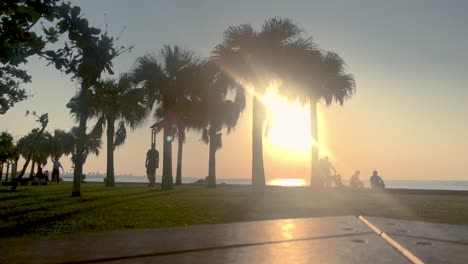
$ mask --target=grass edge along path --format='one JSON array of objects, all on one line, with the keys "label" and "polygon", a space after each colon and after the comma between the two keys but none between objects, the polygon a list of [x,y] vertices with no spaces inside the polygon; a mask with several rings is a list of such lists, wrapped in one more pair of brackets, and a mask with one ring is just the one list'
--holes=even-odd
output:
[{"label": "grass edge along path", "polygon": [[209,189],[204,186],[184,185],[169,191],[161,191],[158,187],[150,188],[143,184],[119,184],[113,188],[107,188],[98,183],[83,184],[83,197],[70,197],[71,183],[60,183],[47,186],[35,186],[21,187],[15,192],[11,192],[8,187],[0,187],[0,237],[33,236],[132,229],[137,228],[152,228],[262,220],[292,218],[349,215],[363,215],[453,224],[468,224],[468,195],[444,192],[404,191],[375,192],[369,191],[355,192],[334,190],[315,192],[303,187],[270,187],[262,196],[252,196],[250,186],[236,186],[222,185],[215,189]]}]

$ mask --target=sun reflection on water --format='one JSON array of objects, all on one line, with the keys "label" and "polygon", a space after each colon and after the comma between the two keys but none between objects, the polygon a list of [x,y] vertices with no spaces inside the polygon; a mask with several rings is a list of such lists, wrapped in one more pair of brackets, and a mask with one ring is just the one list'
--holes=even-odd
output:
[{"label": "sun reflection on water", "polygon": [[280,186],[306,186],[306,182],[305,179],[297,178],[280,178],[278,179],[274,179],[269,182],[269,185]]}]

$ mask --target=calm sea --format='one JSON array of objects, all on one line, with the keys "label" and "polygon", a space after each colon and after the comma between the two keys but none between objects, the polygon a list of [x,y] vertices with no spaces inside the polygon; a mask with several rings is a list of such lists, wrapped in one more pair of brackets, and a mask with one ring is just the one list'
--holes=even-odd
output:
[{"label": "calm sea", "polygon": [[[416,189],[439,190],[468,190],[468,181],[431,180],[388,180],[384,182],[388,188]],[[299,186],[307,185],[308,183],[302,179],[277,179],[268,182],[269,185],[280,185]],[[147,183],[148,181],[146,176],[116,176],[116,182],[129,183]],[[221,179],[217,179],[218,184],[222,184],[251,185],[251,179]],[[91,175],[86,177],[86,181],[91,182],[103,182],[103,175]],[[201,178],[189,177],[184,177],[182,180],[183,183],[193,183]],[[72,181],[72,175],[63,175],[63,181]],[[157,177],[157,182],[161,183],[161,177]],[[364,184],[369,187],[368,181]]]}]

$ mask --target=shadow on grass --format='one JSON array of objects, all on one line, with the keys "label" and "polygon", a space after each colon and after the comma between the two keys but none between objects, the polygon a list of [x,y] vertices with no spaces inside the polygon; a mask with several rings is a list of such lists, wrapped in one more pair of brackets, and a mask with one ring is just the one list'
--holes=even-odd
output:
[{"label": "shadow on grass", "polygon": [[[192,191],[189,189],[185,189],[185,190],[163,191],[154,192],[153,190],[149,190],[143,193],[135,193],[130,196],[134,196],[129,199],[129,195],[124,196],[120,195],[123,198],[116,201],[96,204],[92,206],[84,206],[78,209],[53,215],[54,216],[42,216],[38,218],[20,222],[8,227],[0,227],[0,238],[3,238],[15,236],[20,236],[28,234],[34,234],[37,229],[47,226],[54,226],[57,222],[62,222],[76,215],[88,213],[94,211],[94,210],[129,202],[157,198],[157,197],[174,195],[185,192]],[[70,206],[73,204],[65,203],[55,207],[44,207],[19,211],[9,214],[0,214],[1,219],[6,219],[6,217],[13,218],[11,217],[42,211],[47,211],[51,213],[52,209],[62,207]],[[109,196],[93,200],[93,202],[109,200]],[[44,234],[51,233],[49,232],[44,232]],[[80,230],[72,230],[76,232]]]}]

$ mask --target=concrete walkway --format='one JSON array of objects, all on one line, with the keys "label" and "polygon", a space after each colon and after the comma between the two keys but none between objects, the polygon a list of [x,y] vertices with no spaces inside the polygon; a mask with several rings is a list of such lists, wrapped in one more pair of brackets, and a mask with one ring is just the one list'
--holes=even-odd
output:
[{"label": "concrete walkway", "polygon": [[351,215],[341,217],[327,217],[248,222],[240,223],[122,231],[68,235],[52,237],[0,239],[0,263],[72,263],[76,262],[95,263],[274,263],[468,263],[468,226],[459,226],[371,217],[359,218]]}]

